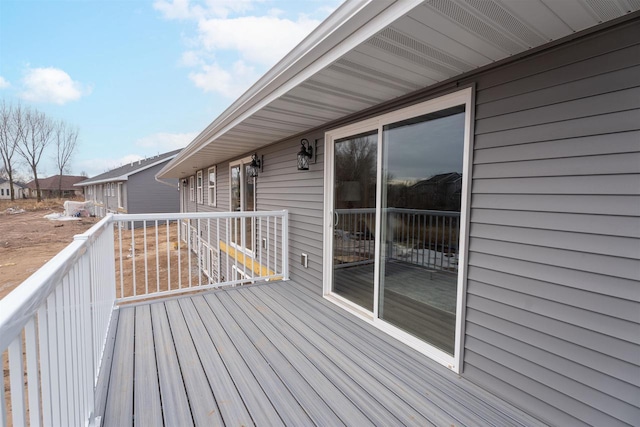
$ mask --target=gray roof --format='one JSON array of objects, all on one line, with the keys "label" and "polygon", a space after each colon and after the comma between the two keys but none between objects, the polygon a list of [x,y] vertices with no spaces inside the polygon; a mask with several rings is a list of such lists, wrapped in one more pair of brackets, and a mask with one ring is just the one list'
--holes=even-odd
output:
[{"label": "gray roof", "polygon": [[104,173],[85,180],[74,185],[77,186],[85,186],[98,183],[121,181],[127,180],[129,176],[147,169],[154,166],[168,161],[174,158],[181,150],[176,150],[154,156],[125,165],[111,170]]},{"label": "gray roof", "polygon": [[[17,187],[25,188],[26,186],[27,185],[18,181],[13,181],[14,186]],[[8,182],[8,180],[0,177],[0,184],[7,182]]]}]

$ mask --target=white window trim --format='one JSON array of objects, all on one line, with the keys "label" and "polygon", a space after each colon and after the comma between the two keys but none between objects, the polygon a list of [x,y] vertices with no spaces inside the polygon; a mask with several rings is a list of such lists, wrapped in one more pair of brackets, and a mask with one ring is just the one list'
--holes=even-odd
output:
[{"label": "white window trim", "polygon": [[[233,167],[240,166],[240,212],[246,212],[245,199],[245,190],[246,178],[244,165],[248,164],[252,161],[251,157],[246,157],[229,163],[229,209],[231,212],[232,200],[232,196],[231,192],[232,188],[231,182],[232,178],[231,171]],[[252,257],[254,256],[254,251],[247,248],[246,245],[239,245],[229,240],[229,245],[234,248],[243,252]],[[254,211],[257,211],[257,193],[255,185],[254,188]],[[241,235],[245,237],[244,231]]]},{"label": "white window trim", "polygon": [[[208,168],[207,180],[208,195],[207,193],[208,199],[208,206],[217,206],[217,170],[216,166],[211,166],[213,167]],[[213,185],[211,185],[211,175],[213,172]]]},{"label": "white window trim", "polygon": [[189,192],[190,190],[189,199],[192,202],[196,201],[195,200],[195,176],[190,176],[189,179]]},{"label": "white window trim", "polygon": [[202,204],[204,203],[203,190],[204,185],[203,180],[203,172],[204,171],[201,170],[197,171],[196,187],[197,185],[197,202],[198,204]]},{"label": "white window trim", "polygon": [[[441,110],[458,105],[465,104],[465,128],[463,162],[463,173],[460,228],[460,245],[454,352],[453,356],[421,340],[383,320],[378,317],[378,300],[379,278],[375,276],[374,311],[371,312],[331,292],[332,266],[330,262],[323,263],[323,296],[327,299],[436,361],[457,373],[461,372],[464,348],[463,344],[465,312],[464,308],[466,291],[469,230],[472,151],[474,91],[472,86],[462,90],[350,125],[325,133],[324,204],[324,260],[331,260],[333,256],[333,236],[330,232],[333,218],[332,211],[334,197],[333,178],[334,170],[333,157],[335,140],[377,128],[380,142],[382,142],[382,130],[384,125]],[[380,198],[381,188],[378,184],[376,210],[380,211]],[[382,150],[378,150],[378,175],[380,175]],[[376,249],[376,264],[379,257],[379,242]],[[379,217],[376,221],[376,229],[380,228]]]}]

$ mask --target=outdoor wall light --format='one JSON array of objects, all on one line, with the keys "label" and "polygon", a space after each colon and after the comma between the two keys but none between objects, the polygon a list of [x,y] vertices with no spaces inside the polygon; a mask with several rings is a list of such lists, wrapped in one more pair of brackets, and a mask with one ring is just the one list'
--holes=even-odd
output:
[{"label": "outdoor wall light", "polygon": [[247,172],[248,176],[254,178],[258,176],[259,171],[262,171],[263,161],[263,156],[259,159],[257,155],[257,153],[254,153],[251,158],[252,159],[251,163],[247,166]]},{"label": "outdoor wall light", "polygon": [[188,183],[186,179],[183,179],[182,182],[183,187],[185,187],[186,188]]},{"label": "outdoor wall light", "polygon": [[314,153],[314,148],[309,141],[305,138],[300,140],[301,148],[297,155],[297,170],[309,170],[309,166],[311,157],[313,157]]}]

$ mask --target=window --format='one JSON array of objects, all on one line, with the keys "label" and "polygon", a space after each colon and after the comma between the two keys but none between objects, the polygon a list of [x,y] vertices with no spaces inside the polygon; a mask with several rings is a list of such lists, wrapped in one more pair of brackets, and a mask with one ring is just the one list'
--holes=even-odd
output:
[{"label": "window", "polygon": [[216,206],[216,167],[214,166],[208,169],[208,204],[211,206]]},{"label": "window", "polygon": [[197,172],[197,203],[202,204],[203,204],[203,171],[201,170]]},{"label": "window", "polygon": [[4,189],[0,189],[0,195],[4,196]]},{"label": "window", "polygon": [[124,198],[123,187],[123,183],[118,183],[118,207],[120,208],[124,208]]},{"label": "window", "polygon": [[195,178],[196,177],[192,176],[189,178],[189,182],[190,196],[189,198],[191,202],[195,201]]}]

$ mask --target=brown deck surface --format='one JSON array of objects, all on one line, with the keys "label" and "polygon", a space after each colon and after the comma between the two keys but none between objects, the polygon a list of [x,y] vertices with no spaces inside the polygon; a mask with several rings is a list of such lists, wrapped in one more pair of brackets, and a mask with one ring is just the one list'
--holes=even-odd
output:
[{"label": "brown deck surface", "polygon": [[477,387],[326,300],[304,285],[291,281],[237,288],[120,308],[103,422],[105,426],[152,425],[178,426],[191,425],[262,425],[319,426],[414,425],[420,426],[541,425],[537,421]]}]

